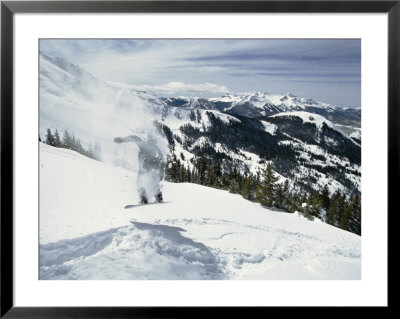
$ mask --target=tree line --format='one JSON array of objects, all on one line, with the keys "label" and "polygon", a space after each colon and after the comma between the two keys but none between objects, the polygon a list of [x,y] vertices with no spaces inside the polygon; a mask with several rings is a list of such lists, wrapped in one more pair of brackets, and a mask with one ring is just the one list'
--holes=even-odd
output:
[{"label": "tree line", "polygon": [[[72,132],[72,134],[65,130],[62,139],[57,128],[53,134],[49,127],[47,130],[46,137],[44,143],[48,145],[60,148],[64,148],[72,150],[84,155],[93,159],[100,160],[101,158],[101,147],[100,142],[96,141],[93,146],[91,142],[88,149],[85,149],[82,145],[79,139],[78,140]],[[43,142],[40,137],[39,136],[39,141]]]},{"label": "tree line", "polygon": [[299,188],[294,185],[289,185],[287,178],[284,183],[279,183],[279,178],[274,172],[271,164],[267,164],[266,168],[256,174],[242,174],[238,168],[234,167],[228,171],[222,169],[222,165],[221,160],[212,161],[204,156],[197,160],[192,169],[187,168],[182,161],[174,154],[167,159],[165,171],[165,180],[179,183],[188,182],[221,189],[227,190],[232,193],[241,194],[245,199],[259,203],[265,207],[272,207],[283,210],[290,213],[299,212],[304,216],[310,219],[319,218],[329,224],[354,233],[361,235],[361,198],[359,192],[349,197],[338,190],[331,194],[326,184],[320,191],[313,191],[308,193],[298,191]]}]

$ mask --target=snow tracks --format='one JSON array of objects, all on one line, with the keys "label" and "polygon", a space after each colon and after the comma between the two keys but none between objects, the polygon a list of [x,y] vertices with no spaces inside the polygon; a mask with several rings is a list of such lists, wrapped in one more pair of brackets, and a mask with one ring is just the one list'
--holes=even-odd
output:
[{"label": "snow tracks", "polygon": [[162,225],[155,225],[147,223],[132,222],[132,225],[126,226],[73,239],[40,245],[40,279],[174,279],[221,279],[225,277],[217,259],[205,245],[181,235],[185,230],[181,228]]}]

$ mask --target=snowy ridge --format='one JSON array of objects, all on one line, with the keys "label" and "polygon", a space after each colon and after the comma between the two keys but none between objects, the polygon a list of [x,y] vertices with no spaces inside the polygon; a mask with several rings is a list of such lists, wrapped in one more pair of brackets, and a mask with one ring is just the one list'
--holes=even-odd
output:
[{"label": "snowy ridge", "polygon": [[72,64],[71,62],[66,59],[62,57],[55,57],[43,52],[39,53],[41,61],[47,61],[51,64],[59,68],[65,72],[66,73],[74,76],[77,78],[85,78],[83,77],[95,79],[93,76],[82,69],[77,65]]},{"label": "snowy ridge", "polygon": [[328,120],[324,117],[320,115],[303,111],[295,111],[291,112],[285,112],[277,114],[271,116],[272,118],[277,117],[297,117],[301,119],[305,123],[311,123],[316,125],[318,129],[321,129],[324,123],[329,127],[336,130],[344,135],[343,131],[336,127],[332,122]]},{"label": "snowy ridge", "polygon": [[338,108],[327,103],[319,102],[309,98],[298,97],[291,93],[288,93],[284,95],[272,94],[265,92],[248,92],[241,95],[231,94],[227,94],[219,98],[210,98],[209,101],[214,102],[230,103],[231,105],[222,110],[227,111],[232,110],[236,106],[248,103],[254,107],[263,111],[267,110],[274,111],[278,111],[303,110],[309,107],[319,108],[332,111]]},{"label": "snowy ridge", "polygon": [[228,94],[223,95],[225,96],[214,98],[210,98],[209,101],[214,102],[218,102],[233,103],[237,103],[241,101],[242,99],[242,97],[235,94],[226,93]]},{"label": "snowy ridge", "polygon": [[268,210],[256,203],[250,202],[238,195],[194,184],[177,184],[164,182],[163,192],[167,204],[143,206],[126,210],[125,206],[136,202],[135,172],[89,159],[74,152],[40,144],[41,204],[40,233],[40,279],[292,279],[360,279],[360,265],[361,237],[328,225],[318,220],[310,221],[297,215]]},{"label": "snowy ridge", "polygon": [[305,111],[323,115],[333,119],[336,121],[349,124],[359,123],[360,119],[361,109],[353,108],[342,108],[306,97],[298,97],[291,93],[283,94],[272,94],[265,92],[245,92],[241,93],[228,93],[220,97],[215,97],[207,99],[195,97],[190,97],[162,98],[165,103],[169,106],[185,107],[215,110],[236,115],[240,115],[254,118],[267,116],[283,112],[300,111]]},{"label": "snowy ridge", "polygon": [[[303,111],[294,111],[290,112],[279,113],[271,116],[269,116],[273,118],[280,117],[297,117],[302,119],[303,123],[308,123],[315,124],[320,131],[324,124],[328,127],[338,132],[359,147],[361,145],[355,141],[350,137],[360,138],[361,135],[356,132],[351,135],[348,135],[341,130],[338,126],[335,125],[324,117],[320,115]],[[334,140],[330,142],[335,143]]]}]

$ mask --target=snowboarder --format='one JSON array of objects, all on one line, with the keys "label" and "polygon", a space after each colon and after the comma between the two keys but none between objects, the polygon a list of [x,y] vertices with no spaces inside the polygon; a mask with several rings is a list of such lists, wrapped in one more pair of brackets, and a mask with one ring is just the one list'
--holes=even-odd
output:
[{"label": "snowboarder", "polygon": [[114,142],[119,143],[127,143],[131,142],[136,144],[139,149],[138,157],[139,161],[139,166],[137,180],[137,184],[140,202],[146,205],[149,201],[149,196],[154,196],[155,202],[162,202],[163,200],[162,192],[160,187],[160,183],[164,176],[165,161],[162,152],[158,147],[155,139],[150,136],[146,141],[135,135],[131,135],[123,138],[118,137],[114,139]]}]

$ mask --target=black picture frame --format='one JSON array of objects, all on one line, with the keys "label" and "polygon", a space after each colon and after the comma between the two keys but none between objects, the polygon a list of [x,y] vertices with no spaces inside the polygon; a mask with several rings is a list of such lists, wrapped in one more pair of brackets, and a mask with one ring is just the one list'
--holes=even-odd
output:
[{"label": "black picture frame", "polygon": [[[1,282],[1,317],[12,318],[107,318],[170,318],[214,315],[221,316],[240,314],[237,308],[224,308],[158,307],[151,308],[141,307],[37,307],[31,308],[15,307],[13,301],[13,152],[13,21],[15,13],[112,13],[133,12],[182,13],[223,12],[254,13],[258,12],[287,13],[388,13],[388,176],[388,219],[393,220],[389,213],[395,213],[399,211],[398,199],[399,180],[400,127],[399,122],[400,116],[400,1],[371,1],[367,0],[351,1],[274,1],[1,1]],[[247,316],[252,315],[255,311],[263,313],[280,312],[277,308],[252,307],[250,314],[249,309],[245,310]],[[290,308],[300,315],[306,308]],[[392,232],[388,229],[388,246],[390,251],[390,236]],[[387,310],[391,304],[389,297]],[[337,308],[329,311],[337,312]],[[389,225],[394,225],[389,221]]]}]

